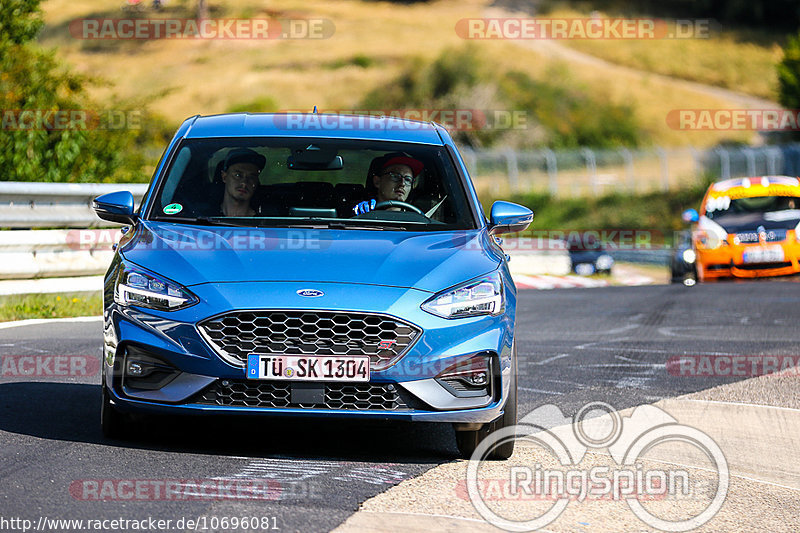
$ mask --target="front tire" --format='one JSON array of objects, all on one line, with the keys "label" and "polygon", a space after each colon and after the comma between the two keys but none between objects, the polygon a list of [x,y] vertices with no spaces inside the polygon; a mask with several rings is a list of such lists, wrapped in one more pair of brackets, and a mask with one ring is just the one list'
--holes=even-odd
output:
[{"label": "front tire", "polygon": [[128,435],[129,425],[130,421],[126,415],[117,411],[115,407],[111,404],[110,396],[104,383],[102,389],[101,418],[101,427],[103,435],[107,438],[112,439],[123,439]]},{"label": "front tire", "polygon": [[[512,369],[511,384],[503,415],[491,423],[485,424],[479,430],[456,431],[456,442],[462,458],[469,459],[482,441],[491,433],[506,427],[515,426],[517,422],[517,360],[516,345],[512,349]],[[493,448],[487,459],[492,460],[506,460],[512,456],[516,442],[511,439]]]}]

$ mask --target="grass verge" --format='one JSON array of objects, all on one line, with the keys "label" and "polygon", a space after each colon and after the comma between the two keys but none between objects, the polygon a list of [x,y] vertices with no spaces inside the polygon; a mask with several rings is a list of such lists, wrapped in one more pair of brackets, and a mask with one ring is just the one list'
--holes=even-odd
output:
[{"label": "grass verge", "polygon": [[100,315],[102,311],[102,295],[98,292],[92,293],[35,294],[4,296],[0,297],[0,322],[39,318],[60,318],[81,316]]},{"label": "grass verge", "polygon": [[[624,230],[651,231],[655,236],[654,243],[663,239],[667,244],[671,243],[674,232],[687,228],[681,217],[681,213],[687,208],[698,208],[707,188],[707,184],[699,184],[693,187],[665,192],[658,192],[639,195],[615,194],[597,197],[563,199],[535,193],[511,195],[503,199],[528,207],[534,211],[535,219],[529,230],[535,231],[556,230],[564,231],[607,230]],[[483,199],[485,212],[490,213],[492,200]]]}]

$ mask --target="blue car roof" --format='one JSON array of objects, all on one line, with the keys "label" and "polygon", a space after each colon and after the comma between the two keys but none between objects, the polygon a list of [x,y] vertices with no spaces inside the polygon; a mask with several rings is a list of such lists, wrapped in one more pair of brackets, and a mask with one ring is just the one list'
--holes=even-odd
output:
[{"label": "blue car roof", "polygon": [[209,116],[198,116],[187,119],[188,128],[183,137],[193,139],[223,137],[307,137],[391,141],[437,145],[443,145],[444,142],[438,131],[439,126],[433,123],[382,116],[332,114],[270,113],[235,113]]}]

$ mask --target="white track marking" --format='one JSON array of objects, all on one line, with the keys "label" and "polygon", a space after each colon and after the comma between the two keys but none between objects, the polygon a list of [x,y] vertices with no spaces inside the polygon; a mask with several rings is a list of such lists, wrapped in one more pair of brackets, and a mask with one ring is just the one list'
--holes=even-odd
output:
[{"label": "white track marking", "polygon": [[543,365],[551,362],[556,360],[571,356],[571,354],[566,353],[553,356],[548,358],[540,361],[529,362],[528,364],[531,365]]},{"label": "white track marking", "polygon": [[83,317],[55,318],[53,319],[31,319],[16,321],[0,322],[0,329],[5,329],[17,327],[62,322],[98,322],[103,320],[103,316],[85,316]]},{"label": "white track marking", "polygon": [[736,402],[717,400],[708,400],[692,398],[682,398],[678,397],[673,400],[696,402],[705,403],[710,403],[741,406],[763,408],[781,410],[796,412],[800,412],[800,409],[780,406],[776,406],[741,402]]},{"label": "white track marking", "polygon": [[524,387],[518,387],[519,390],[521,390],[538,393],[544,394],[557,395],[563,395],[564,393],[562,392],[550,391],[532,388]]},{"label": "white track marking", "polygon": [[630,324],[628,325],[613,329],[603,332],[601,333],[606,335],[620,333],[641,327],[641,325],[639,324]]},{"label": "white track marking", "polygon": [[576,288],[601,287],[610,285],[608,281],[569,275],[565,276],[541,275],[535,275],[513,274],[512,276],[518,289],[544,289],[544,290],[556,288]]}]

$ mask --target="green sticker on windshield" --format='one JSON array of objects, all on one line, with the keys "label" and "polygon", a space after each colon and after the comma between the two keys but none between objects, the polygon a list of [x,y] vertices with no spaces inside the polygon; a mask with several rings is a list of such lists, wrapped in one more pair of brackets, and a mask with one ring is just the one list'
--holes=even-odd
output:
[{"label": "green sticker on windshield", "polygon": [[181,210],[182,212],[183,207],[181,204],[177,203],[173,203],[168,205],[163,208],[163,212],[168,215],[178,214]]}]

